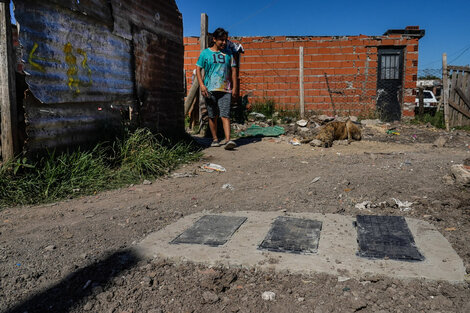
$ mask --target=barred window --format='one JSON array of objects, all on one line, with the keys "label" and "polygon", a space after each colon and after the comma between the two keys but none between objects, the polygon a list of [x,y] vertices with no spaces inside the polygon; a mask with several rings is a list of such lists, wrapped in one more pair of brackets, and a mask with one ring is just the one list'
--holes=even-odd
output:
[{"label": "barred window", "polygon": [[381,79],[399,79],[399,55],[382,55],[381,58]]}]

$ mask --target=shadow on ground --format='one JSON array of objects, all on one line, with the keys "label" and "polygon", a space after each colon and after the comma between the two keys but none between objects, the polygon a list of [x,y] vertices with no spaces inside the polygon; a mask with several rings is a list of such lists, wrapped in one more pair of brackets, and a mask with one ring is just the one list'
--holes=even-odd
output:
[{"label": "shadow on ground", "polygon": [[104,290],[113,278],[125,270],[129,269],[136,265],[140,258],[131,250],[122,250],[113,253],[105,258],[78,270],[70,274],[58,283],[43,291],[34,295],[13,307],[5,311],[5,313],[60,312],[66,312],[82,302],[87,297],[93,293],[93,288],[97,288]]}]

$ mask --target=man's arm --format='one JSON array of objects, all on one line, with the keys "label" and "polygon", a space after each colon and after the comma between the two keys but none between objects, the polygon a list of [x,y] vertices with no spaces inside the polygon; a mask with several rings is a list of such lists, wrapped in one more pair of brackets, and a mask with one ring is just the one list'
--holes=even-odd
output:
[{"label": "man's arm", "polygon": [[204,82],[202,78],[202,68],[198,66],[196,68],[196,74],[199,84],[202,95],[207,98],[209,97],[209,94],[207,88],[204,84]]},{"label": "man's arm", "polygon": [[232,97],[234,98],[237,96],[238,92],[238,67],[234,66],[235,67],[231,67],[232,77],[233,88],[232,89]]}]

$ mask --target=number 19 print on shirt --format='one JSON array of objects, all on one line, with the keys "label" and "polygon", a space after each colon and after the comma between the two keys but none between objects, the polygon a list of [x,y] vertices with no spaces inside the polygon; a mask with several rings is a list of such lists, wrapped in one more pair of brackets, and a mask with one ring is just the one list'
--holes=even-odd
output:
[{"label": "number 19 print on shirt", "polygon": [[230,73],[231,75],[231,67],[236,66],[235,61],[231,53],[224,51],[220,51],[214,52],[209,48],[202,51],[200,56],[196,64],[200,67],[204,69],[204,84],[209,91],[216,91],[231,92],[232,87]]}]

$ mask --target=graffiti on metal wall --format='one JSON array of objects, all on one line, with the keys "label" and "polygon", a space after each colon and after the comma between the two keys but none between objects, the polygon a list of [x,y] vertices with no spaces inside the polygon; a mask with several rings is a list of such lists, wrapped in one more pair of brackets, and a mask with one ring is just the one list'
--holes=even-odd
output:
[{"label": "graffiti on metal wall", "polygon": [[[92,71],[88,64],[88,55],[86,51],[80,48],[74,48],[70,42],[64,44],[63,51],[65,54],[65,63],[67,66],[66,71],[67,79],[66,84],[76,97],[80,92],[80,87],[89,87],[93,85],[92,75]],[[43,73],[46,73],[46,69],[44,65],[37,63],[37,61],[41,61],[51,63],[63,63],[59,60],[55,59],[50,59],[39,57],[36,53],[39,45],[35,42],[28,56],[28,63],[36,70]],[[78,75],[83,72],[87,78],[86,80],[81,79]],[[78,66],[77,62],[77,57],[81,57],[82,59]]]},{"label": "graffiti on metal wall", "polygon": [[[75,49],[69,41],[68,43],[64,45],[65,60],[68,67],[67,74],[68,80],[67,85],[77,96],[80,92],[80,87],[88,87],[92,85],[92,72],[88,64],[88,59],[87,52],[80,48]],[[83,57],[83,59],[81,63],[81,67],[85,72],[88,79],[87,81],[81,80],[78,75],[80,69],[77,65],[77,58],[74,53],[75,52]]]},{"label": "graffiti on metal wall", "polygon": [[56,62],[56,63],[60,62],[59,60],[55,59],[47,59],[36,55],[36,51],[39,46],[37,43],[34,43],[33,47],[30,52],[28,58],[28,63],[36,70],[45,73],[46,71],[43,65],[36,63],[36,61],[51,62]]}]

